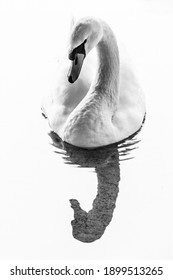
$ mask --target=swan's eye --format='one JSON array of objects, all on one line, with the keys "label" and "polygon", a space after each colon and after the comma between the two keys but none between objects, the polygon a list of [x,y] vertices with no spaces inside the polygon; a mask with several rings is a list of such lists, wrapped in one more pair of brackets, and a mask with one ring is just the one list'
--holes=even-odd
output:
[{"label": "swan's eye", "polygon": [[[87,40],[86,38],[83,43],[74,49],[73,50],[69,55],[69,59],[71,60],[75,60],[76,59],[76,55],[77,53],[80,54],[84,54],[82,55],[86,56],[85,48],[85,44]],[[77,64],[76,60],[75,63],[76,64]]]}]

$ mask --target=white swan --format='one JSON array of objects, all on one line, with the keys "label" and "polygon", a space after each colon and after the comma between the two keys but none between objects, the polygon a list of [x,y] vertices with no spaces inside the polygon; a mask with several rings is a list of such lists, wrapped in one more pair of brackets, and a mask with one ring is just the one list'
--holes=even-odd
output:
[{"label": "white swan", "polygon": [[[104,21],[94,18],[81,18],[72,28],[69,42],[68,57],[68,61],[71,62],[71,68],[67,70],[67,59],[62,62],[57,88],[42,107],[43,112],[47,116],[50,127],[55,132],[65,141],[76,146],[87,148],[93,148],[121,141],[136,132],[141,127],[145,113],[145,103],[142,91],[139,86],[131,69],[127,63],[124,63],[122,58],[119,59],[119,51],[115,37],[111,29]],[[93,79],[91,63],[87,59],[87,54],[96,46],[98,61],[96,73]],[[81,72],[82,64],[84,69]]]}]

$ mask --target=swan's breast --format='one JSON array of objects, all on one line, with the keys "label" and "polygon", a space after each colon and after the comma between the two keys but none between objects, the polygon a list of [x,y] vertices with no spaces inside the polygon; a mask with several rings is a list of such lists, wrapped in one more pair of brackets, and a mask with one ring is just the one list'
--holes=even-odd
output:
[{"label": "swan's breast", "polygon": [[73,145],[81,147],[85,147],[92,148],[106,145],[111,142],[111,143],[115,143],[115,137],[113,127],[111,121],[110,112],[104,108],[104,104],[102,105],[96,102],[96,100],[92,101],[85,102],[85,99],[83,103],[78,106],[72,113],[67,120],[64,130],[63,135],[63,140]]}]

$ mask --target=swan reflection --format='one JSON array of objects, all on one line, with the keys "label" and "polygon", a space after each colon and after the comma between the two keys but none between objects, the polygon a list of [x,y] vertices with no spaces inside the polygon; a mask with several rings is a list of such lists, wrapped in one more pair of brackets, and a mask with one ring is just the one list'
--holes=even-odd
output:
[{"label": "swan reflection", "polygon": [[74,220],[71,222],[73,230],[73,236],[78,240],[84,242],[92,242],[100,238],[103,234],[106,228],[111,221],[113,216],[113,211],[114,211],[119,190],[120,172],[120,160],[127,159],[128,154],[134,149],[139,141],[133,137],[118,144],[112,144],[107,146],[94,149],[85,149],[77,147],[62,141],[56,133],[50,132],[49,134],[53,142],[53,145],[57,148],[55,152],[62,154],[66,163],[76,165],[87,168],[94,168],[97,176],[98,185],[97,186],[97,195],[93,202],[92,209],[88,212],[84,211],[80,206],[80,203],[75,199],[69,200],[74,211]]}]

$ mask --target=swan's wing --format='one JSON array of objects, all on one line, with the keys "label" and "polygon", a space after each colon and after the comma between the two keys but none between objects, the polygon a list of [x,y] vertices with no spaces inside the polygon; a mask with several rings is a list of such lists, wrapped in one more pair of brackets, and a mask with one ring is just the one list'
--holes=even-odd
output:
[{"label": "swan's wing", "polygon": [[135,72],[134,67],[130,59],[126,50],[122,44],[119,48],[120,52],[120,69],[119,100],[117,109],[114,114],[113,123],[117,130],[117,134],[123,135],[122,134],[126,135],[130,135],[139,129],[142,124],[146,110],[144,93],[141,88]]}]

